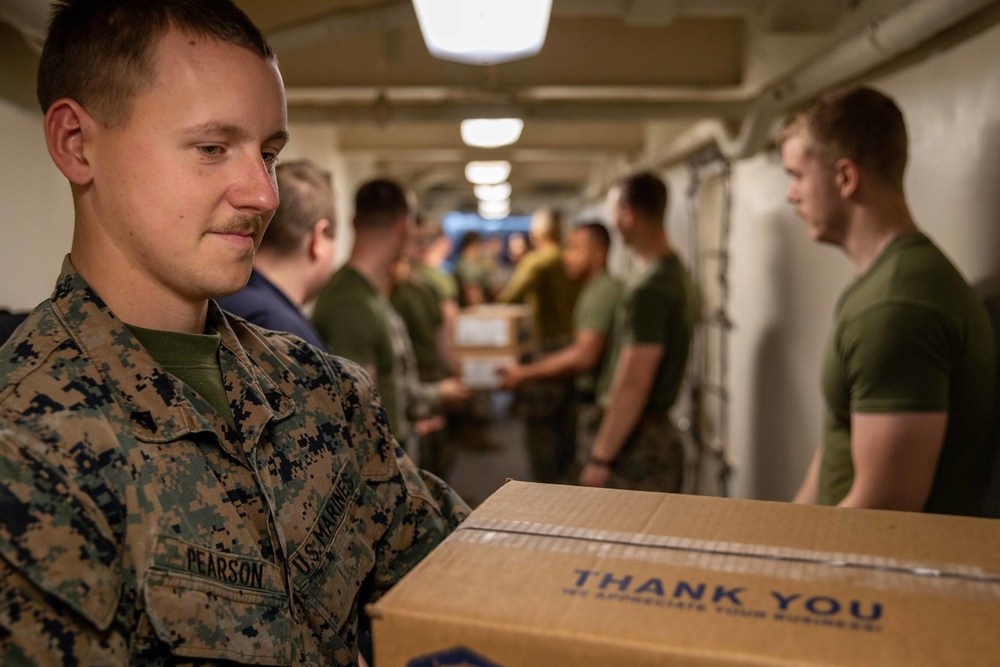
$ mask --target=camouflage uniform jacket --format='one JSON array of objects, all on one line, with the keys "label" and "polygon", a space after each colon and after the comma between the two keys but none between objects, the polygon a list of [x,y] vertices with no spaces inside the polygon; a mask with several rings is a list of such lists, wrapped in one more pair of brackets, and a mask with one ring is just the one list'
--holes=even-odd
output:
[{"label": "camouflage uniform jacket", "polygon": [[227,316],[211,302],[208,324],[221,333],[220,363],[236,426],[235,430],[202,399],[156,363],[67,261],[52,298],[37,307],[22,330],[0,350],[0,650],[3,664],[126,665],[206,665],[224,661],[272,665],[355,665],[359,608],[387,590],[454,527],[468,508],[437,478],[422,476],[393,441],[377,395],[359,367],[322,353],[293,336],[269,332]]}]

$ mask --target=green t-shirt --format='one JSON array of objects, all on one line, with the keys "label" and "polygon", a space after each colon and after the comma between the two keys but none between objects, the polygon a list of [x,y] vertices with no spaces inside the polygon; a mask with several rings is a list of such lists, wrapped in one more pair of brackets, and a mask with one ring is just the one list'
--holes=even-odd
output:
[{"label": "green t-shirt", "polygon": [[689,274],[675,254],[656,259],[635,276],[625,287],[615,311],[612,333],[598,379],[596,396],[598,404],[605,405],[621,349],[625,346],[643,344],[657,344],[665,346],[644,413],[664,413],[675,403],[684,375],[692,337],[695,315],[694,291]]},{"label": "green t-shirt", "polygon": [[221,335],[217,332],[205,334],[189,334],[148,329],[132,325],[126,325],[158,364],[182,381],[208,403],[234,427],[234,422],[229,400],[223,384],[221,367],[218,356],[218,351],[221,344]]},{"label": "green t-shirt", "polygon": [[416,359],[419,376],[424,381],[435,381],[448,376],[438,350],[438,332],[443,323],[440,296],[433,286],[421,279],[401,282],[394,288],[390,301],[405,323]]},{"label": "green t-shirt", "polygon": [[480,262],[461,256],[455,266],[454,276],[459,286],[459,303],[464,306],[469,305],[465,301],[465,297],[462,288],[467,285],[477,285],[482,289],[484,296],[488,297],[490,285],[488,275]]},{"label": "green t-shirt", "polygon": [[455,278],[439,269],[429,265],[423,265],[420,269],[420,274],[423,280],[434,287],[440,296],[440,300],[449,300],[457,302],[459,298],[458,284]]},{"label": "green t-shirt", "polygon": [[[621,296],[623,286],[604,270],[600,274],[584,285],[573,312],[574,332],[590,331],[606,336],[606,344],[613,324],[615,308]],[[597,372],[600,367],[599,363],[594,370],[577,375],[575,380],[577,391],[583,396],[594,396],[597,380]]]},{"label": "green t-shirt", "polygon": [[518,263],[509,281],[497,298],[500,303],[526,303],[532,306],[534,316],[535,334],[544,349],[564,344],[570,339],[573,329],[573,311],[580,288],[580,284],[567,276],[562,260],[562,253],[560,247],[545,247],[529,252]]},{"label": "green t-shirt", "polygon": [[855,479],[851,451],[851,413],[948,412],[946,435],[925,512],[978,515],[990,465],[995,387],[994,340],[990,321],[981,302],[953,265],[927,237],[918,233],[895,238],[866,273],[849,286],[838,302],[834,327],[824,358],[822,385],[827,408],[817,502],[830,505],[838,504],[848,493]]},{"label": "green t-shirt", "polygon": [[392,306],[358,271],[348,264],[339,269],[319,294],[313,312],[313,323],[334,354],[344,357],[365,367],[374,368],[376,385],[382,399],[392,432],[401,443],[409,433],[409,424],[407,419],[389,327],[387,311]]}]

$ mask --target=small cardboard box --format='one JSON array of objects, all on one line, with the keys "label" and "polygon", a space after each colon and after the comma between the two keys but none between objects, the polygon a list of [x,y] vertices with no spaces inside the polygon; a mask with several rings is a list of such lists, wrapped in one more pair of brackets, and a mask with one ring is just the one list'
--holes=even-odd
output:
[{"label": "small cardboard box", "polygon": [[459,312],[455,327],[455,346],[459,349],[488,349],[505,348],[512,351],[517,350],[531,343],[533,335],[533,314],[530,306],[517,304],[486,304],[463,309]]},{"label": "small cardboard box", "polygon": [[522,362],[527,358],[528,346],[516,348],[476,349],[472,350],[460,349],[456,350],[459,367],[459,377],[471,388],[477,390],[490,390],[499,388],[501,377],[499,373],[500,369]]},{"label": "small cardboard box", "polygon": [[891,512],[796,506],[790,504],[541,485],[513,482],[502,487],[425,560],[369,610],[373,618],[377,667],[428,667],[432,665],[619,667],[674,665],[865,665],[894,666],[997,665],[1000,661],[1000,521]]}]

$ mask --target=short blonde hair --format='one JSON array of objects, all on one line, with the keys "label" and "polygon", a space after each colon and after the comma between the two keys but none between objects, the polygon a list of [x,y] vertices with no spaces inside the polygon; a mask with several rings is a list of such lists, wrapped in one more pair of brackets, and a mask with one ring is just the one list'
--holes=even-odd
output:
[{"label": "short blonde hair", "polygon": [[551,208],[543,208],[536,211],[533,215],[531,221],[532,232],[557,244],[561,242],[562,232],[562,217],[558,210]]},{"label": "short blonde hair", "polygon": [[901,189],[908,156],[908,139],[902,112],[891,98],[871,88],[857,87],[829,93],[811,102],[790,117],[777,137],[779,145],[793,137],[799,138],[809,154],[822,156],[832,162],[847,157],[888,185]]},{"label": "short blonde hair", "polygon": [[303,240],[310,234],[318,220],[327,219],[331,223],[325,230],[325,235],[332,238],[335,232],[334,199],[331,174],[309,160],[299,160],[279,164],[276,170],[280,199],[280,203],[261,241],[261,246],[281,255],[292,255],[302,246]]}]

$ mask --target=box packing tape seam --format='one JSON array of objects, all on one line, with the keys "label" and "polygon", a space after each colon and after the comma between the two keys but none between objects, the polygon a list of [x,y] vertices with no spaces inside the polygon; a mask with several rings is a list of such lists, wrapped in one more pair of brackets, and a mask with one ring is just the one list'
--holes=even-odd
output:
[{"label": "box packing tape seam", "polygon": [[[952,564],[929,567],[928,563],[849,553],[841,553],[660,535],[652,535],[508,520],[469,518],[447,540],[619,559],[742,574],[752,574],[781,579],[847,581],[871,588],[907,592],[919,587],[922,591],[977,600],[1000,601],[1000,575],[986,572],[976,567]],[[863,573],[865,580],[857,581]]]}]

